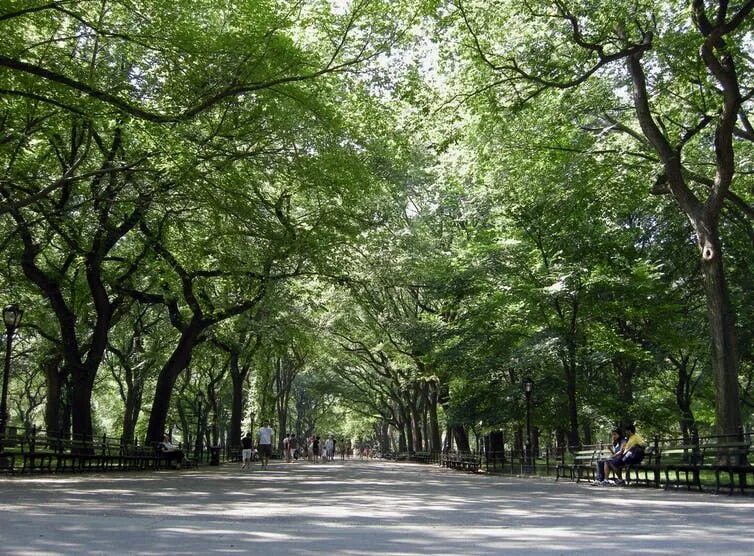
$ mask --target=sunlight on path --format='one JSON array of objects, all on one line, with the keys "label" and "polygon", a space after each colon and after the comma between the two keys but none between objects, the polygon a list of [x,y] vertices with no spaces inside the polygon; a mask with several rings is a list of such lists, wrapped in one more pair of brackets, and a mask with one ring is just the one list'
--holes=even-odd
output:
[{"label": "sunlight on path", "polygon": [[556,553],[606,551],[615,553],[616,539],[624,536],[627,528],[638,534],[624,553],[705,552],[724,550],[730,554],[754,554],[750,533],[754,526],[754,499],[641,489],[596,489],[585,485],[466,474],[428,466],[379,462],[337,461],[329,464],[277,463],[264,472],[258,467],[247,473],[232,465],[180,472],[16,477],[0,480],[0,534],[3,553],[131,554],[254,553],[271,554],[325,552],[341,554],[512,554],[536,551]]}]

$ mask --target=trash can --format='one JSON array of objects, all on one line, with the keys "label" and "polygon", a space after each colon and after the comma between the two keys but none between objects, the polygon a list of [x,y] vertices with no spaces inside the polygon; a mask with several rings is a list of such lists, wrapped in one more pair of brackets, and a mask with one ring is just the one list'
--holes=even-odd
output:
[{"label": "trash can", "polygon": [[209,464],[213,466],[219,466],[220,462],[220,446],[212,446],[209,448],[210,452],[210,460]]}]

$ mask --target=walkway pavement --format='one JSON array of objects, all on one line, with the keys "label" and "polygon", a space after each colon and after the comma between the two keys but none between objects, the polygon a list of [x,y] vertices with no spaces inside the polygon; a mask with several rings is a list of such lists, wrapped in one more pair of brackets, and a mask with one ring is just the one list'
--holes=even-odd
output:
[{"label": "walkway pavement", "polygon": [[754,498],[643,489],[596,488],[581,484],[467,474],[426,465],[352,461],[327,464],[275,463],[266,471],[240,472],[235,464],[196,470],[48,476],[20,476],[0,479],[0,554],[304,554],[316,552],[338,554],[527,554],[535,552],[555,554],[599,553],[624,554],[709,553],[754,554]]}]

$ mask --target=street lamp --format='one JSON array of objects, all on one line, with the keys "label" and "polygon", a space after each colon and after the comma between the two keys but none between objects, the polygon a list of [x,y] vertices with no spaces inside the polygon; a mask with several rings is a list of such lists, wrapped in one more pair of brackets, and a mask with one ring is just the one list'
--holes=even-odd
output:
[{"label": "street lamp", "polygon": [[523,388],[526,399],[526,431],[525,454],[525,461],[531,473],[532,461],[531,423],[531,412],[530,408],[531,404],[531,395],[533,387],[533,383],[532,378],[528,377],[523,380]]},{"label": "street lamp", "polygon": [[9,416],[7,409],[7,396],[10,367],[13,334],[20,323],[23,312],[16,304],[10,304],[3,308],[3,318],[6,329],[6,351],[0,402],[0,452],[3,452],[3,444],[5,437],[7,420]]},{"label": "street lamp", "polygon": [[253,438],[254,433],[255,413],[252,409],[250,412],[250,431]]},{"label": "street lamp", "polygon": [[198,407],[197,418],[197,427],[195,447],[195,454],[200,455],[202,451],[202,445],[203,445],[201,436],[202,412],[202,405],[204,401],[204,394],[200,391],[197,396]]}]

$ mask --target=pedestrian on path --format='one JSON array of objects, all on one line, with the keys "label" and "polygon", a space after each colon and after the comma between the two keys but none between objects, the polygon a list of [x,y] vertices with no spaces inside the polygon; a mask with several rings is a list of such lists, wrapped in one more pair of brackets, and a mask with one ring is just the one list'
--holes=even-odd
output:
[{"label": "pedestrian on path", "polygon": [[325,461],[331,461],[333,460],[335,444],[332,435],[329,435],[325,442]]},{"label": "pedestrian on path", "polygon": [[258,438],[260,457],[263,469],[267,469],[268,463],[272,453],[272,443],[274,435],[274,432],[268,421],[266,425],[260,428]]},{"label": "pedestrian on path", "polygon": [[243,464],[241,467],[242,470],[251,468],[252,458],[253,439],[250,431],[241,439],[242,449],[242,454]]},{"label": "pedestrian on path", "polygon": [[297,439],[295,433],[291,433],[289,437],[289,457],[288,462],[290,463],[294,459],[298,459],[297,450]]}]

